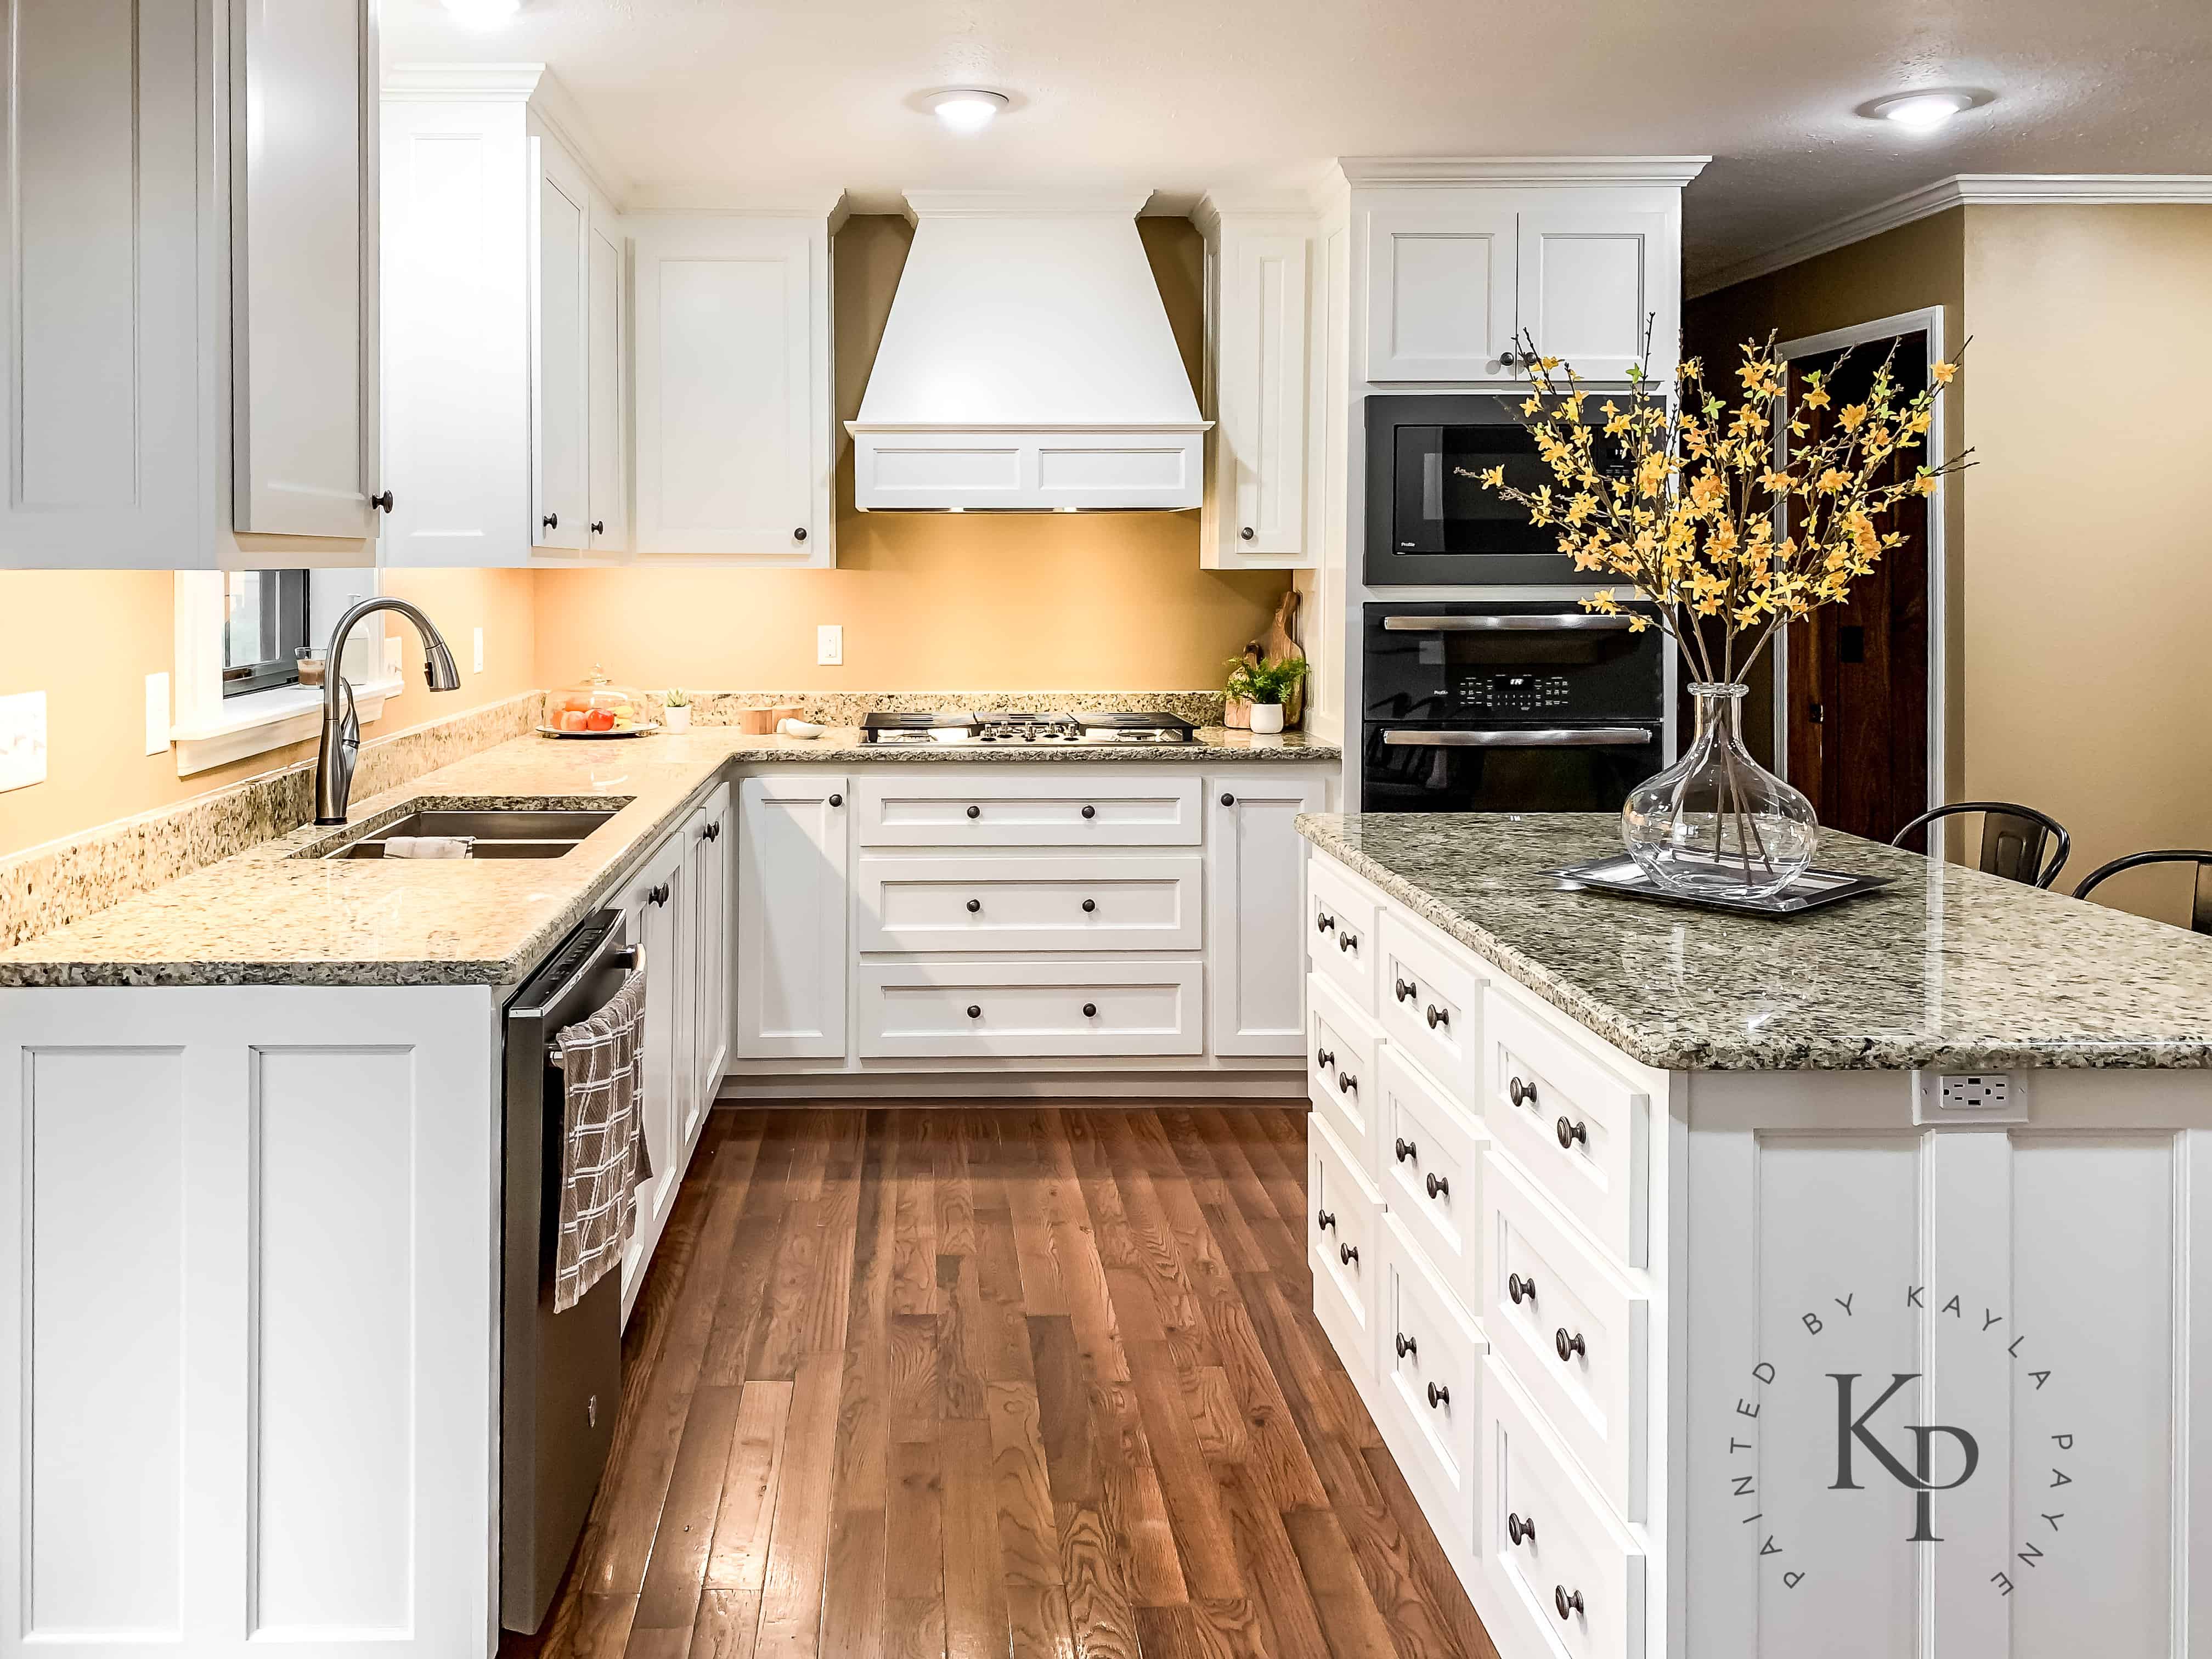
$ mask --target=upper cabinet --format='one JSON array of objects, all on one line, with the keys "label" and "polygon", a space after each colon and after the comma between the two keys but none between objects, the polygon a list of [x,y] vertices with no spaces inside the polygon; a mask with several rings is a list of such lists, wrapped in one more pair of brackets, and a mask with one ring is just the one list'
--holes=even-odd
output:
[{"label": "upper cabinet", "polygon": [[761,213],[659,216],[632,221],[635,297],[635,544],[639,554],[795,567],[834,565],[834,407],[830,381],[830,216]]},{"label": "upper cabinet", "polygon": [[1318,565],[1325,498],[1325,368],[1328,325],[1335,301],[1317,218],[1308,211],[1243,210],[1208,197],[1194,216],[1206,238],[1207,338],[1204,414],[1216,423],[1208,434],[1208,481],[1202,509],[1201,563],[1206,568],[1297,568]]},{"label": "upper cabinet", "polygon": [[1703,167],[1702,158],[1634,157],[1492,161],[1352,160],[1342,164],[1352,189],[1352,212],[1364,252],[1364,361],[1358,378],[1370,383],[1526,385],[1526,367],[1519,360],[1524,337],[1544,356],[1562,359],[1588,382],[1624,382],[1640,357],[1648,325],[1653,378],[1669,381],[1678,356],[1680,307],[1680,189]]},{"label": "upper cabinet", "polygon": [[6,322],[0,332],[0,449],[9,459],[0,514],[0,566],[16,568],[186,568],[368,563],[374,556],[377,405],[376,51],[371,0],[208,0],[141,6],[68,0],[17,0],[9,9],[12,47],[0,76],[0,284]]}]

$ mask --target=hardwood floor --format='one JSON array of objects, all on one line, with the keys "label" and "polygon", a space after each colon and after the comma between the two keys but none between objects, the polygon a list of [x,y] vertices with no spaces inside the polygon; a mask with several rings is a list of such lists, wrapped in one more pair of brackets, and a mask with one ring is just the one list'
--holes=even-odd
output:
[{"label": "hardwood floor", "polygon": [[625,1398],[606,1481],[545,1630],[501,1653],[644,1659],[906,1659],[907,1656],[1166,1659],[1237,1654],[1285,1659],[1494,1658],[1494,1650],[1316,1322],[1304,1252],[1304,1110],[1194,1106],[1152,1109],[719,1110],[714,1114],[625,1338]]}]

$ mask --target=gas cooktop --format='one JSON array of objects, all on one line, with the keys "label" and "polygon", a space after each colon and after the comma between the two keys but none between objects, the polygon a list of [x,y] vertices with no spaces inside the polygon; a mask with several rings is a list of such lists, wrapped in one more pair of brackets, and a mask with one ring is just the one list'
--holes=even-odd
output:
[{"label": "gas cooktop", "polygon": [[1111,744],[1182,744],[1193,740],[1195,726],[1171,714],[1100,711],[1043,712],[948,710],[869,714],[861,723],[863,742],[895,745],[980,744],[1067,746]]}]

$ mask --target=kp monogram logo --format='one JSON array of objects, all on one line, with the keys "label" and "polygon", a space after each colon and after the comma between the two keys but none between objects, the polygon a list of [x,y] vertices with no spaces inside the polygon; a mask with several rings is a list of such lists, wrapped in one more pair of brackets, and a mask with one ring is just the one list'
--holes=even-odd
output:
[{"label": "kp monogram logo", "polygon": [[[1858,1373],[1828,1373],[1837,1388],[1838,1476],[1829,1490],[1860,1490],[1860,1485],[1853,1477],[1853,1447],[1863,1446],[1893,1478],[1915,1492],[1915,1526],[1908,1542],[1942,1542],[1931,1529],[1931,1496],[1935,1492],[1954,1490],[1970,1480],[1979,1463],[1979,1449],[1974,1437],[1964,1428],[1948,1425],[1905,1425],[1913,1441],[1913,1462],[1909,1468],[1868,1426],[1869,1421],[1898,1393],[1919,1378],[1919,1373],[1893,1373],[1890,1386],[1856,1418],[1852,1415],[1854,1386],[1860,1377]],[[1951,1436],[1963,1455],[1959,1474],[1946,1482],[1933,1480],[1932,1443],[1937,1436]]]}]

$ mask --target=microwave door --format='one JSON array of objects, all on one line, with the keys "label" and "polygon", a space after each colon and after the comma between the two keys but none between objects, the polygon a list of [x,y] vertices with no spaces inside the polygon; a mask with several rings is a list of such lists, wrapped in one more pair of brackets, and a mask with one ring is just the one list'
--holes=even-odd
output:
[{"label": "microwave door", "polygon": [[1448,534],[1445,432],[1441,426],[1402,426],[1396,428],[1397,449],[1395,483],[1395,506],[1393,532],[1395,550],[1402,553],[1442,553],[1447,550]]}]

